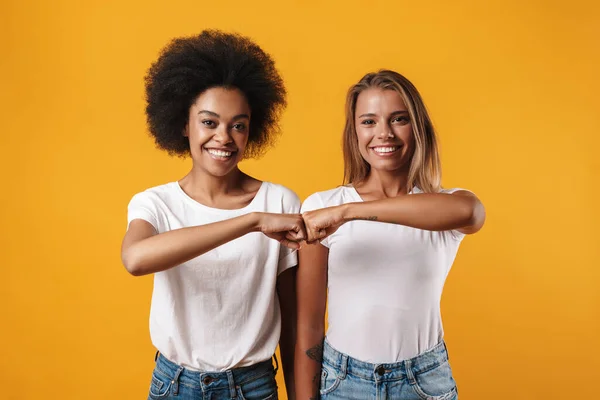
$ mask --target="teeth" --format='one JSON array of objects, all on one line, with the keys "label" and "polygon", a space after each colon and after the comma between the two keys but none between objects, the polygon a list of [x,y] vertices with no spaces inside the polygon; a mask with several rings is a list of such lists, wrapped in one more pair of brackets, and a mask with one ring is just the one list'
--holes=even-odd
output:
[{"label": "teeth", "polygon": [[208,152],[213,155],[219,157],[230,157],[232,153],[232,152],[225,151],[212,149],[207,149]]},{"label": "teeth", "polygon": [[395,146],[393,147],[377,147],[373,148],[373,150],[379,153],[387,153],[395,151],[399,147]]}]

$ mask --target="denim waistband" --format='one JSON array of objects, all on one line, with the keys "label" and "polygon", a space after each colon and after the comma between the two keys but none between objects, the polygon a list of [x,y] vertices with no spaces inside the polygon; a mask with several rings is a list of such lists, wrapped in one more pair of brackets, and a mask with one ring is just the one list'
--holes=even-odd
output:
[{"label": "denim waistband", "polygon": [[448,355],[446,346],[443,340],[431,349],[413,358],[394,363],[384,363],[374,364],[358,360],[336,350],[325,339],[323,353],[323,362],[328,364],[337,370],[342,379],[348,374],[368,380],[377,381],[387,381],[405,379],[412,380],[414,376],[435,368],[448,360]]},{"label": "denim waistband", "polygon": [[228,388],[234,392],[236,386],[241,385],[247,382],[267,374],[276,374],[278,363],[275,357],[276,368],[274,368],[271,359],[249,366],[218,372],[208,372],[191,370],[177,364],[169,360],[161,354],[157,352],[155,371],[164,375],[170,379],[175,386],[174,390],[177,392],[177,385],[182,384],[197,389],[210,390]]}]

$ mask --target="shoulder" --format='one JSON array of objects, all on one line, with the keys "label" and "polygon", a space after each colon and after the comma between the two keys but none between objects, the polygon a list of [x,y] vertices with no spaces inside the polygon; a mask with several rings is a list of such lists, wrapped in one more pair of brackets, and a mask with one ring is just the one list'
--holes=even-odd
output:
[{"label": "shoulder", "polygon": [[463,195],[470,195],[475,196],[475,194],[471,191],[467,189],[461,188],[442,188],[439,193],[452,194],[457,193]]},{"label": "shoulder", "polygon": [[298,195],[294,191],[287,187],[283,185],[265,181],[263,183],[264,187],[269,196],[274,198],[277,197],[283,199],[284,202],[296,202],[294,201],[300,202]]},{"label": "shoulder", "polygon": [[127,208],[128,212],[128,223],[135,219],[142,219],[152,224],[157,231],[163,231],[164,227],[161,216],[164,215],[165,211],[173,201],[173,197],[178,189],[178,182],[158,186],[147,189],[134,195],[130,201]]},{"label": "shoulder", "polygon": [[145,190],[134,195],[131,200],[130,204],[143,203],[162,203],[169,202],[169,199],[176,195],[176,194],[180,189],[177,182],[171,182],[169,183],[149,188]]},{"label": "shoulder", "polygon": [[265,181],[264,180],[263,185],[265,185],[268,192],[272,195],[277,195],[285,199],[291,199],[289,200],[299,199],[298,195],[294,191],[287,187],[283,185],[271,182]]},{"label": "shoulder", "polygon": [[297,212],[300,206],[300,199],[294,191],[287,187],[283,185],[265,181],[262,184],[266,196],[269,203],[281,203],[284,209],[285,210],[296,209],[292,212]]},{"label": "shoulder", "polygon": [[[452,194],[458,192],[463,192],[466,194],[473,194],[472,192],[466,189],[462,188],[440,188],[440,189],[438,193],[448,194]],[[411,194],[417,194],[424,193],[420,188],[416,187],[414,187],[411,192]]]},{"label": "shoulder", "polygon": [[329,190],[316,192],[307,197],[303,203],[302,210],[305,211],[310,211],[316,209],[340,205],[349,202],[358,201],[353,196],[354,189],[349,186],[339,186]]}]

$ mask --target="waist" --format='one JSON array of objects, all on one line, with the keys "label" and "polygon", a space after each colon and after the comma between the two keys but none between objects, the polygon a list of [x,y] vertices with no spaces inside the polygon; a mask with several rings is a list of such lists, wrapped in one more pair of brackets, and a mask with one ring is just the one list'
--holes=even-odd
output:
[{"label": "waist", "polygon": [[[383,362],[387,363],[396,362],[412,358],[436,346],[443,338],[443,327],[438,305],[425,306],[411,309],[383,305],[382,306],[354,305],[346,307],[329,308],[327,337],[329,344],[344,353],[357,359],[372,362]],[[346,333],[352,331],[352,336]]]},{"label": "waist", "polygon": [[219,384],[224,387],[228,387],[228,381],[232,379],[238,384],[242,384],[257,377],[269,374],[275,374],[277,369],[273,367],[272,358],[249,366],[229,369],[224,371],[200,371],[187,368],[171,361],[161,354],[157,352],[156,365],[156,370],[168,377],[178,376],[180,382],[189,386],[198,387],[203,384],[206,385],[210,383],[212,388],[216,388]]},{"label": "waist", "polygon": [[442,340],[432,348],[412,358],[398,362],[390,363],[372,363],[356,359],[335,349],[326,339],[325,339],[323,353],[323,362],[329,365],[342,373],[342,375],[348,374],[368,380],[373,380],[375,376],[379,380],[396,380],[405,379],[433,369],[449,360],[446,346],[444,341]]},{"label": "waist", "polygon": [[[276,349],[280,336],[280,314],[279,309],[274,300],[270,303],[276,306],[269,309],[261,307],[251,311],[238,310],[234,313],[226,313],[215,307],[220,312],[203,313],[198,310],[184,309],[175,314],[165,313],[163,309],[153,307],[150,314],[150,334],[153,345],[165,358],[190,370],[211,371],[220,371],[257,364],[272,357]],[[256,310],[265,311],[259,314]]]}]

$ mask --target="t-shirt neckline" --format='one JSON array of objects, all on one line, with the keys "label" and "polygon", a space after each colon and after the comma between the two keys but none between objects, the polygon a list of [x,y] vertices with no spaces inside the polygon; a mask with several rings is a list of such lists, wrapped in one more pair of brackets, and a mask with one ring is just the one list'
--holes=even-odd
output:
[{"label": "t-shirt neckline", "polygon": [[[351,196],[354,198],[355,201],[360,202],[364,202],[364,201],[354,186],[350,184],[346,186],[350,189]],[[412,190],[407,193],[408,194],[414,194],[421,193],[421,191],[418,187],[414,186]]]},{"label": "t-shirt neckline", "polygon": [[246,211],[254,208],[255,204],[258,202],[260,197],[262,197],[264,191],[266,190],[267,182],[263,181],[262,180],[261,185],[252,200],[245,206],[241,208],[231,209],[226,209],[211,207],[207,205],[203,204],[192,198],[186,193],[180,185],[178,181],[170,183],[175,187],[177,192],[189,203],[193,204],[195,207],[209,211],[219,213],[229,213],[234,214]]}]

